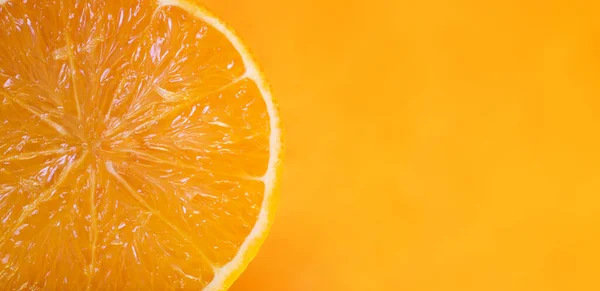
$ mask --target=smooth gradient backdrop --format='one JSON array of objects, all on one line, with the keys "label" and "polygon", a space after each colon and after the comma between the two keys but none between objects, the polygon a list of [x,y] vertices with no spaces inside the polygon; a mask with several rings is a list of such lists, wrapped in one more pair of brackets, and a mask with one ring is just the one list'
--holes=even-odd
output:
[{"label": "smooth gradient backdrop", "polygon": [[205,4],[232,25],[247,42],[266,72],[281,108],[286,151],[280,207],[271,234],[255,260],[231,290],[235,291],[408,290],[508,291],[600,290],[600,5],[598,1],[509,0],[505,1],[306,0],[302,1],[262,0],[204,0]]}]

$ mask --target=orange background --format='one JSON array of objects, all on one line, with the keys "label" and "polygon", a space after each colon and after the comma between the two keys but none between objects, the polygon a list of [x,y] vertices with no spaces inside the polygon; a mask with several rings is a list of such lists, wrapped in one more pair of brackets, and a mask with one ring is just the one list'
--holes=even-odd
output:
[{"label": "orange background", "polygon": [[599,1],[476,1],[311,0],[299,1],[263,0],[205,0],[206,5],[224,18],[244,37],[267,73],[280,104],[285,133],[286,154],[280,208],[272,232],[255,261],[233,287],[233,291],[392,290],[600,290],[600,32]]}]

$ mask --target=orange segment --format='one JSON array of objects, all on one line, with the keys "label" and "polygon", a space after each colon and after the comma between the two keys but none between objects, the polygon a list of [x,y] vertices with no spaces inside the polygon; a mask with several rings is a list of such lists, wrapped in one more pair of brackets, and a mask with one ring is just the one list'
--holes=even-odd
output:
[{"label": "orange segment", "polygon": [[248,51],[238,37],[219,20],[194,2],[142,0],[110,1],[74,0],[0,1],[0,220],[0,284],[8,289],[89,290],[169,290],[173,289],[224,290],[235,280],[256,253],[272,222],[274,193],[279,165],[280,142],[277,112],[267,84]]}]

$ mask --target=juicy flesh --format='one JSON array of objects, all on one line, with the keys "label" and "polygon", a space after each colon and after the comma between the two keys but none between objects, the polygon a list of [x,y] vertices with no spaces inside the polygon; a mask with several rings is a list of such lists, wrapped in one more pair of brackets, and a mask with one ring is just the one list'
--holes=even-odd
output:
[{"label": "juicy flesh", "polygon": [[200,289],[213,279],[216,271],[233,258],[256,222],[264,195],[263,179],[269,159],[269,118],[265,104],[255,83],[247,77],[243,59],[226,38],[214,28],[180,8],[161,5],[154,1],[70,0],[46,0],[24,1],[10,0],[0,6],[0,284],[6,289],[91,290],[143,290]]}]

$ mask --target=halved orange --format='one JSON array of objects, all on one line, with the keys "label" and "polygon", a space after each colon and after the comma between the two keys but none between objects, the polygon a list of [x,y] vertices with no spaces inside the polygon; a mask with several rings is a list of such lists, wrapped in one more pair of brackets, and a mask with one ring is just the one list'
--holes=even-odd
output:
[{"label": "halved orange", "polygon": [[280,159],[280,134],[278,114],[266,81],[245,46],[231,29],[196,2],[189,0],[0,0],[0,286],[7,290],[223,290],[228,288],[258,251],[273,220],[273,206]]}]

